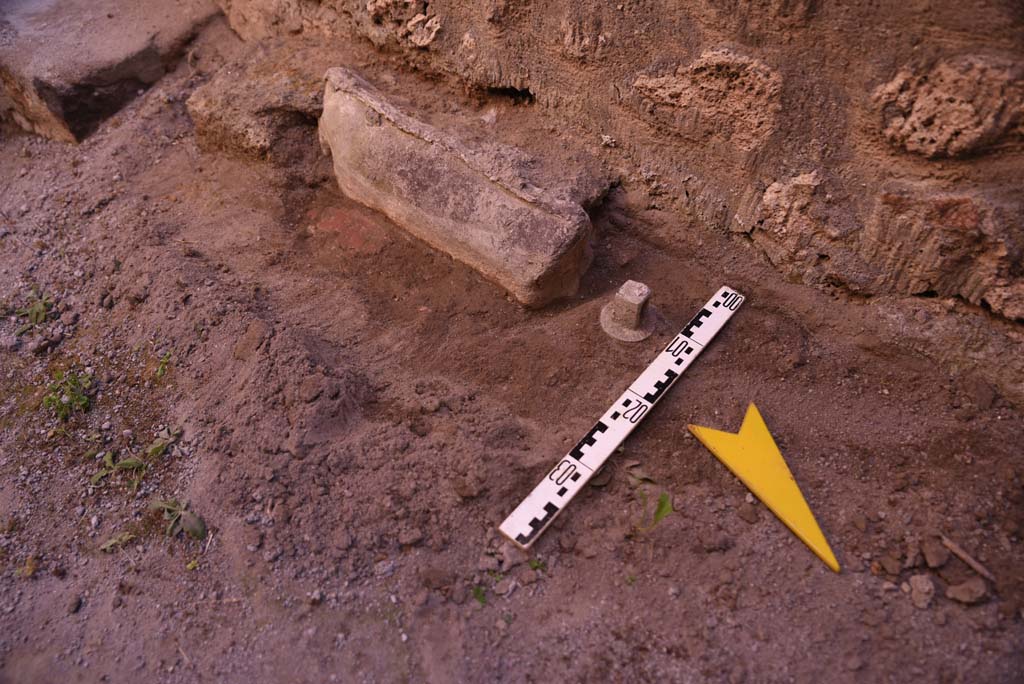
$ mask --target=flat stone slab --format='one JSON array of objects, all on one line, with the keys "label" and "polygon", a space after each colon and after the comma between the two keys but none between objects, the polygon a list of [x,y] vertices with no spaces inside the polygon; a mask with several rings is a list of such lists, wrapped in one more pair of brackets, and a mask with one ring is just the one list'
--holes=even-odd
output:
[{"label": "flat stone slab", "polygon": [[341,190],[352,199],[379,211],[423,241],[474,268],[485,277],[507,289],[522,304],[535,308],[577,292],[580,278],[590,264],[592,224],[580,203],[571,201],[565,188],[541,188],[523,173],[522,152],[494,145],[471,149],[455,137],[401,111],[353,71],[337,67],[328,70],[319,133],[322,146],[332,154],[334,169]]},{"label": "flat stone slab", "polygon": [[3,0],[0,4],[0,92],[0,115],[14,120],[21,127],[47,137],[72,142],[86,137],[96,126],[161,77],[180,56],[189,40],[219,12],[215,0]]}]

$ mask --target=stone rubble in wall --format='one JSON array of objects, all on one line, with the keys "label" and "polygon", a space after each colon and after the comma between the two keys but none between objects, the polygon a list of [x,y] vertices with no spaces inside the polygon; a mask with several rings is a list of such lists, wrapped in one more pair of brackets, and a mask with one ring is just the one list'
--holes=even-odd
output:
[{"label": "stone rubble in wall", "polygon": [[671,71],[654,75],[640,74],[632,83],[634,91],[651,104],[655,113],[667,108],[675,127],[685,134],[709,138],[723,138],[745,153],[761,146],[775,130],[777,116],[781,108],[782,77],[761,61],[725,48],[707,50],[691,64],[677,66]]},{"label": "stone rubble in wall", "polygon": [[945,157],[961,157],[981,151],[1013,133],[1020,134],[1024,123],[1024,64],[1005,58],[971,55],[942,61],[926,71],[907,66],[902,68],[893,79],[877,88],[871,96],[883,126],[882,134],[889,143],[908,152],[930,158]]},{"label": "stone rubble in wall", "polygon": [[751,215],[738,221],[734,231],[747,233],[774,265],[789,277],[804,282],[841,284],[854,291],[872,295],[887,294],[957,297],[1011,320],[1024,319],[1024,281],[1014,271],[1014,264],[1020,262],[1022,248],[1015,239],[1013,217],[1019,215],[1019,207],[998,204],[971,193],[949,192],[923,184],[889,184],[870,203],[872,211],[863,219],[836,210],[830,186],[822,170],[814,170],[769,184]]}]

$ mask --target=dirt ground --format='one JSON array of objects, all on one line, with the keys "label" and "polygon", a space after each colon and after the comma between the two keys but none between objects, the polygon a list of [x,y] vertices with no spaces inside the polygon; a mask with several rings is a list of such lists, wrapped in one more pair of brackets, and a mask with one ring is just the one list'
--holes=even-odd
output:
[{"label": "dirt ground", "polygon": [[[724,236],[705,233],[671,244],[646,240],[663,218],[624,180],[595,213],[595,260],[577,297],[539,311],[526,311],[472,271],[341,196],[312,126],[273,164],[200,149],[184,101],[219,68],[247,50],[217,21],[198,39],[189,58],[76,147],[5,129],[0,140],[0,609],[0,682],[338,682],[448,681],[1013,682],[1024,672],[1023,414],[988,384],[877,339],[875,312],[861,301],[782,281],[770,265]],[[497,525],[722,283],[747,294],[747,304],[612,460],[606,477],[579,496],[525,557],[498,538]],[[735,431],[750,400],[758,404],[843,568],[831,573],[687,433],[687,422]],[[661,319],[656,335],[636,345],[614,342],[598,326],[599,309],[627,278],[650,284]],[[58,371],[89,377],[88,407],[60,421],[46,398]],[[171,498],[187,505],[208,527],[204,539],[165,535],[166,524],[149,504]],[[669,493],[676,511],[649,532],[638,531],[659,493]],[[989,582],[936,542],[945,535],[993,573]],[[468,112],[513,105],[437,91]],[[45,293],[53,305],[35,326],[23,310]],[[637,462],[650,479],[640,496],[624,466]],[[105,466],[135,457],[146,467]]]}]

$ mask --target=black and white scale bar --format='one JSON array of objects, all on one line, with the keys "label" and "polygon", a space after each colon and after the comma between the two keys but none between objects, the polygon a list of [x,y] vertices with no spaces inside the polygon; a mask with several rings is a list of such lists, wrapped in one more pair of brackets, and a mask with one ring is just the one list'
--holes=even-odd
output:
[{"label": "black and white scale bar", "polygon": [[597,422],[500,526],[500,532],[524,550],[531,545],[648,413],[732,316],[745,299],[742,295],[727,287],[722,287]]}]

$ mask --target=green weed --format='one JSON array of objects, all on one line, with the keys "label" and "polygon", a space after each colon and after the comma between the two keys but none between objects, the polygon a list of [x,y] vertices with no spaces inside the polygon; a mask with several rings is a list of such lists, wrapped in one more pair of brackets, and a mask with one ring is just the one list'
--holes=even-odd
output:
[{"label": "green weed", "polygon": [[17,329],[15,334],[19,336],[27,332],[36,326],[45,322],[50,315],[54,305],[53,299],[48,295],[39,293],[38,289],[33,289],[31,299],[28,305],[16,311],[17,315],[27,321]]},{"label": "green weed", "polygon": [[16,575],[24,579],[30,579],[35,575],[39,568],[39,557],[33,554],[28,556],[23,566],[16,571]]},{"label": "green weed", "polygon": [[[142,457],[129,457],[117,461],[117,451],[106,452],[103,456],[103,466],[90,479],[90,484],[97,487],[107,478],[120,472],[128,476],[132,493],[137,491],[143,477],[150,466],[146,459],[154,459],[164,455],[169,447],[177,440],[181,433],[180,429],[165,428],[156,434],[154,441],[146,448]],[[95,456],[97,452],[92,451],[87,455],[90,459]]]},{"label": "green weed", "polygon": [[[662,492],[659,496],[655,506],[652,519],[649,525],[636,524],[636,528],[638,532],[647,533],[653,531],[658,524],[674,511],[672,504],[670,495],[666,492]],[[647,507],[647,498],[646,493],[643,488],[639,488],[636,493],[641,500],[642,507],[646,515]]]},{"label": "green weed", "polygon": [[205,522],[202,518],[190,510],[188,504],[182,504],[176,499],[159,500],[150,505],[152,509],[162,511],[165,520],[169,521],[164,534],[173,538],[183,531],[189,536],[199,541],[206,537],[207,529]]},{"label": "green weed", "polygon": [[124,546],[137,537],[131,532],[123,532],[111,538],[99,547],[102,552],[111,553],[116,549]]},{"label": "green weed", "polygon": [[74,412],[86,412],[90,405],[90,400],[87,394],[92,382],[89,375],[72,372],[56,371],[53,376],[54,381],[47,386],[47,393],[42,402],[43,407],[50,409],[59,420],[64,421],[68,420]]},{"label": "green weed", "polygon": [[663,491],[656,502],[650,524],[644,525],[642,521],[646,518],[648,508],[647,485],[656,483],[654,478],[645,472],[638,461],[626,463],[625,468],[631,485],[635,488],[635,493],[641,504],[642,514],[641,520],[634,525],[637,532],[645,533],[650,532],[666,517],[674,512],[670,495]]},{"label": "green weed", "polygon": [[659,497],[655,510],[651,527],[652,528],[661,522],[666,517],[674,511],[669,494],[666,492],[662,492]]},{"label": "green weed", "polygon": [[477,585],[473,587],[471,592],[474,599],[480,603],[481,606],[486,605],[487,602],[486,591],[484,587],[480,585]]},{"label": "green weed", "polygon": [[130,457],[116,461],[116,451],[107,451],[103,457],[103,467],[90,478],[90,484],[97,486],[106,478],[118,472],[125,472],[129,477],[132,492],[136,491],[149,464],[136,457]]},{"label": "green weed", "polygon": [[155,375],[158,379],[163,377],[168,372],[171,359],[171,352],[166,352],[161,358],[155,373]]},{"label": "green weed", "polygon": [[166,427],[157,433],[153,441],[147,448],[145,452],[148,457],[153,458],[157,458],[161,456],[166,452],[168,448],[176,442],[181,434],[181,429],[171,429]]}]

